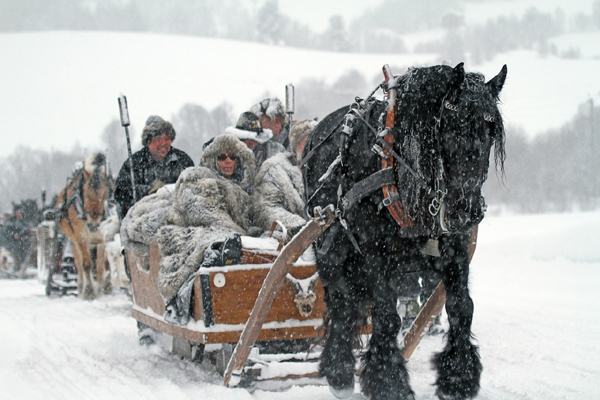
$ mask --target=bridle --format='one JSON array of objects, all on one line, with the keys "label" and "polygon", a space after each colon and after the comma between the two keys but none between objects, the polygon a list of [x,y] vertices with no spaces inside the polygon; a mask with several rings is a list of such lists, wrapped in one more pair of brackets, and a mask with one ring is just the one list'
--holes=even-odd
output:
[{"label": "bridle", "polygon": [[[99,211],[91,210],[86,207],[84,192],[85,179],[84,178],[84,169],[82,168],[72,179],[63,192],[63,200],[58,208],[58,212],[55,213],[57,220],[66,219],[71,229],[74,230],[68,214],[69,207],[73,206],[77,214],[77,219],[87,221],[89,215],[96,218],[102,218],[105,214],[106,210]],[[106,185],[110,196],[110,179],[106,175]],[[72,193],[68,196],[67,195],[68,189],[72,189]]]}]

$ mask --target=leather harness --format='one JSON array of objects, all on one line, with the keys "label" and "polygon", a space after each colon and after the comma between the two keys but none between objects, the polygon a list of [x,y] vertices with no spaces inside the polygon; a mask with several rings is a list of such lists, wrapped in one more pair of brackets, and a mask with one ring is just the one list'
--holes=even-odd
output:
[{"label": "leather harness", "polygon": [[[429,194],[434,196],[429,208],[430,213],[434,218],[442,209],[445,193],[440,188],[442,180],[442,176],[436,176],[436,188],[432,188],[409,166],[403,158],[394,151],[394,136],[392,132],[395,125],[395,120],[397,104],[397,90],[398,82],[391,73],[391,68],[387,64],[382,68],[385,79],[373,92],[366,101],[357,99],[343,119],[302,159],[301,166],[314,156],[316,149],[333,135],[341,126],[340,153],[328,170],[319,180],[320,184],[307,202],[307,206],[322,188],[332,173],[340,166],[345,165],[347,148],[346,143],[353,134],[357,119],[376,135],[378,141],[371,150],[381,156],[381,169],[356,183],[343,196],[341,184],[338,190],[338,202],[336,214],[340,222],[356,249],[360,252],[358,244],[344,219],[345,214],[362,199],[378,189],[382,190],[383,200],[379,205],[379,210],[386,206],[391,215],[401,228],[415,228],[415,222],[408,214],[400,202],[400,197],[397,187],[397,175],[395,170],[399,167],[403,168],[413,176],[418,184]],[[387,95],[387,104],[385,128],[379,131],[372,126],[363,117],[370,107],[368,100],[380,86]],[[444,232],[445,228],[442,222],[443,216],[440,216],[440,226]],[[327,250],[329,240],[325,240],[323,252]],[[435,129],[439,129],[441,114]],[[442,105],[442,113],[446,102],[444,98]],[[438,175],[442,173],[440,169]]]}]

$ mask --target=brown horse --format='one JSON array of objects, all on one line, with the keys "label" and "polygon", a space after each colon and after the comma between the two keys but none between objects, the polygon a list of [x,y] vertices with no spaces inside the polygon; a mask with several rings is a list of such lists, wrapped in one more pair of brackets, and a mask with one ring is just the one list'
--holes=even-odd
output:
[{"label": "brown horse", "polygon": [[[56,208],[59,212],[59,226],[72,245],[78,276],[78,293],[84,299],[94,299],[96,295],[92,274],[93,261],[92,256],[93,247],[103,242],[102,232],[98,229],[101,221],[105,215],[105,204],[113,188],[112,178],[106,174],[106,157],[101,153],[95,153],[87,156],[83,168],[76,172],[73,177],[59,195],[56,204]],[[107,262],[97,266],[97,278],[105,294],[113,291],[110,276],[110,267]]]}]

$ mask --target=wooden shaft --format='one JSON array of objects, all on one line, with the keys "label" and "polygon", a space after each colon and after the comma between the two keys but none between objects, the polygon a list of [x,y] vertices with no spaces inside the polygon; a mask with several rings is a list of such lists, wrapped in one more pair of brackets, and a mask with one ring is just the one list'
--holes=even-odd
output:
[{"label": "wooden shaft", "polygon": [[[404,338],[404,347],[403,356],[405,360],[408,360],[420,342],[423,337],[435,320],[445,305],[446,301],[446,291],[443,282],[440,282],[421,310],[417,317],[413,322],[409,330]],[[472,228],[468,244],[468,250],[469,264],[471,261],[476,247],[478,231],[478,225]]]},{"label": "wooden shaft", "polygon": [[267,275],[260,290],[253,309],[228,364],[224,377],[224,385],[228,386],[233,374],[241,375],[252,347],[256,341],[265,320],[277,293],[292,265],[317,238],[325,230],[329,227],[335,218],[333,206],[329,206],[324,210],[326,215],[325,220],[312,219],[282,250]]}]

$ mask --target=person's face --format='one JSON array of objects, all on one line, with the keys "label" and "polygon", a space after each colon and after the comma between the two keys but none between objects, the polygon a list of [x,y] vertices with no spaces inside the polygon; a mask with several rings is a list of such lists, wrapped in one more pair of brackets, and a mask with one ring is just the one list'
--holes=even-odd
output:
[{"label": "person's face", "polygon": [[171,140],[167,134],[165,134],[156,137],[147,145],[152,156],[156,161],[163,161],[171,148]]},{"label": "person's face", "polygon": [[308,137],[307,135],[297,146],[296,151],[297,158],[301,160],[302,156]]},{"label": "person's face", "polygon": [[254,150],[258,145],[258,142],[250,139],[243,139],[242,141],[250,150]]},{"label": "person's face", "polygon": [[237,161],[237,155],[233,154],[222,153],[217,156],[217,161],[220,172],[229,179],[230,179],[234,172],[236,167]]},{"label": "person's face", "polygon": [[302,155],[307,142],[308,136],[301,140],[301,141],[297,146],[295,150],[296,159],[299,163],[302,159]]},{"label": "person's face", "polygon": [[260,118],[261,125],[263,128],[270,129],[273,133],[274,136],[276,136],[281,132],[283,128],[281,122],[277,119],[271,119],[268,117],[264,115],[263,114]]}]

